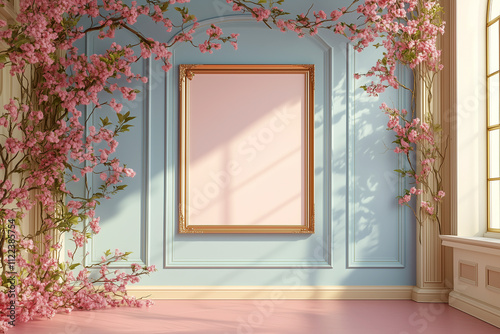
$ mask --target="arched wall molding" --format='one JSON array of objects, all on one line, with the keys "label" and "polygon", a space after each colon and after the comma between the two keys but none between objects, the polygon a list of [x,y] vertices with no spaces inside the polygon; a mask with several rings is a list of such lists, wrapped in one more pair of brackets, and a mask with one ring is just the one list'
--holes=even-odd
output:
[{"label": "arched wall molding", "polygon": [[[205,30],[202,28],[207,28],[214,24],[218,24],[223,23],[225,24],[233,22],[240,23],[253,23],[258,27],[264,25],[256,21],[251,15],[247,14],[231,14],[218,17],[198,21],[199,25],[197,29],[193,34],[193,36],[201,35],[205,34]],[[314,36],[312,38],[324,48],[331,48],[332,46],[325,37],[323,37],[324,32],[320,31]],[[168,44],[172,43],[176,37],[182,32],[182,30],[178,30],[173,37],[168,40]],[[172,46],[171,50],[175,50],[181,44],[176,44]],[[189,30],[192,26],[192,24],[185,28],[185,30]],[[308,38],[311,38],[309,35]]]},{"label": "arched wall molding", "polygon": [[[332,201],[331,194],[332,185],[331,174],[331,156],[328,150],[332,142],[332,132],[330,126],[325,126],[323,142],[324,169],[329,172],[325,172],[325,187],[322,196],[323,208],[322,213],[325,223],[322,241],[320,247],[325,259],[315,259],[284,261],[272,259],[256,261],[252,259],[235,261],[230,259],[220,258],[209,260],[199,260],[195,261],[184,259],[176,253],[174,245],[177,227],[177,210],[171,205],[178,202],[169,200],[165,205],[165,225],[166,257],[165,268],[190,268],[194,267],[207,268],[229,268],[233,267],[250,268],[292,268],[298,266],[305,268],[332,268],[333,255],[332,232],[332,220],[330,206]],[[325,93],[322,102],[324,106],[324,124],[331,124],[332,109],[333,105],[332,100],[326,92],[331,92],[333,72],[333,46],[320,34],[310,37],[323,53],[325,74],[325,84],[323,88],[316,87],[315,90],[323,89]],[[269,29],[261,23],[256,21],[251,15],[243,14],[232,14],[199,21],[199,26],[193,35],[194,38],[201,36],[206,39],[205,30],[213,24],[220,25],[224,30],[224,25],[239,24],[253,25],[259,29]],[[173,68],[164,75],[167,89],[167,99],[166,110],[178,110],[175,102],[177,98],[177,68]],[[165,188],[167,192],[165,199],[176,198],[176,183],[177,175],[168,173],[165,169],[166,183]],[[175,161],[176,150],[169,150],[177,140],[175,131],[168,131],[166,156],[169,162]],[[171,63],[176,66],[176,52],[183,44],[179,43],[172,46],[170,50],[173,54]],[[168,116],[167,123],[175,124],[178,120]],[[168,43],[172,43],[175,37],[182,31],[178,30]],[[231,47],[229,44],[222,47]],[[187,26],[186,30],[191,29]],[[166,162],[165,166],[170,165]]]}]

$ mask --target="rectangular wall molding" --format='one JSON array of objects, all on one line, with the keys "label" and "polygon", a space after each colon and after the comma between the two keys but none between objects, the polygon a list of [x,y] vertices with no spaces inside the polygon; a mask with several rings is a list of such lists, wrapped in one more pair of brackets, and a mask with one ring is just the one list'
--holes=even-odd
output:
[{"label": "rectangular wall molding", "polygon": [[476,286],[478,285],[478,264],[473,262],[461,260],[459,260],[459,279],[463,282]]},{"label": "rectangular wall molding", "polygon": [[[385,236],[382,231],[376,229],[381,228],[373,223],[373,206],[369,205],[375,198],[375,189],[389,183],[394,196],[402,194],[407,186],[405,180],[392,170],[407,168],[404,158],[400,155],[391,167],[383,172],[384,177],[380,179],[371,176],[363,175],[360,160],[367,154],[364,150],[360,155],[357,151],[363,144],[364,128],[368,128],[364,122],[367,105],[362,95],[359,95],[358,82],[349,78],[348,90],[347,118],[348,128],[347,132],[348,172],[348,240],[347,247],[349,268],[404,268],[406,259],[406,231],[408,212],[405,206],[394,206],[394,214],[388,218],[384,217],[384,226],[390,225],[394,234],[382,243],[374,237],[379,233]],[[353,78],[363,64],[353,46],[348,44],[346,57],[348,61],[347,77]],[[404,106],[410,104],[407,94],[403,90],[399,90],[396,96],[395,107],[400,109]],[[408,80],[406,72],[400,67],[397,75],[403,83]],[[380,156],[385,149],[369,153],[374,156]],[[373,248],[384,246],[384,251],[373,252]],[[374,100],[372,104],[378,108],[379,101]],[[365,196],[365,198],[358,198],[358,196]],[[374,146],[371,141],[369,146]],[[366,232],[373,228],[374,231]]]},{"label": "rectangular wall molding", "polygon": [[489,266],[486,266],[486,276],[485,274],[486,282],[486,287],[489,289],[498,293],[500,293],[500,268],[493,267]]},{"label": "rectangular wall molding", "polygon": [[214,299],[327,299],[332,300],[341,299],[362,300],[360,299],[381,300],[410,300],[414,286],[273,286],[160,286],[132,286],[127,288],[127,292],[132,296],[141,297],[149,296],[150,299],[187,299],[191,300]]},{"label": "rectangular wall molding", "polygon": [[[176,147],[178,146],[177,127],[179,121],[177,112],[168,112],[165,133],[167,133],[165,170],[166,184],[164,219],[165,242],[164,249],[165,253],[163,269],[204,268],[277,268],[284,269],[297,267],[315,269],[332,268],[333,251],[331,217],[331,212],[323,207],[322,203],[330,203],[331,189],[331,173],[325,172],[324,190],[316,192],[316,235],[322,237],[309,241],[309,248],[313,250],[313,254],[308,256],[297,255],[286,258],[274,256],[272,252],[263,256],[250,250],[251,243],[243,235],[224,236],[225,245],[236,240],[245,240],[234,248],[235,252],[230,256],[224,251],[213,251],[221,248],[218,235],[182,235],[177,233],[179,220],[175,189],[178,188],[176,167],[177,163]],[[331,109],[332,109],[330,96],[325,93],[332,91],[333,69],[334,60],[333,58],[334,48],[325,43],[318,43],[316,51],[322,53],[325,64],[315,63],[317,70],[325,73],[325,78],[315,77],[317,90],[324,86],[325,92],[324,97],[317,99],[318,104],[324,106],[325,122],[330,125]],[[171,71],[165,73],[166,93],[166,110],[178,110],[178,68],[174,67]],[[204,256],[193,257],[189,252],[189,248],[184,246],[188,240],[195,242],[207,242]],[[178,64],[183,61],[182,50],[173,48],[171,60],[172,64]],[[277,242],[286,241],[292,242],[298,240],[297,235],[284,235],[274,237]],[[321,156],[330,157],[328,145],[323,145]],[[324,135],[331,143],[332,131],[326,131]],[[322,140],[317,140],[316,146],[322,144]],[[324,166],[327,171],[331,170],[331,166]],[[316,166],[322,165],[315,161]],[[331,159],[322,159],[327,162]],[[247,254],[241,251],[246,249]]]},{"label": "rectangular wall molding", "polygon": [[[138,95],[136,100],[130,106],[125,103],[124,109],[135,107],[142,112],[142,116],[138,118],[141,120],[142,124],[135,129],[140,133],[135,139],[140,142],[141,152],[140,160],[142,172],[136,177],[141,179],[141,184],[138,190],[137,200],[141,202],[140,208],[139,219],[133,223],[140,225],[140,232],[134,241],[134,245],[139,245],[135,251],[126,259],[109,265],[110,269],[127,269],[134,263],[144,266],[150,266],[150,224],[151,226],[149,207],[150,209],[151,168],[151,159],[152,155],[151,148],[151,128],[152,122],[151,117],[151,102],[152,80],[151,82],[152,65],[150,59],[143,59],[137,66],[141,67],[141,74],[150,80],[146,83],[139,83],[134,88],[139,88],[142,93]],[[85,257],[84,265],[100,264],[102,254],[96,250],[104,242],[108,241],[104,239],[92,238],[90,242],[84,245],[83,250],[84,253],[88,252],[89,256]],[[98,53],[96,42],[97,33],[85,36],[85,46],[87,54]],[[99,117],[91,112],[94,105],[87,105],[84,113],[85,117],[92,114],[88,126],[97,124]],[[98,179],[95,174],[90,173],[85,176],[90,187],[90,193],[93,193],[94,181]],[[130,39],[136,36],[129,35]]]}]

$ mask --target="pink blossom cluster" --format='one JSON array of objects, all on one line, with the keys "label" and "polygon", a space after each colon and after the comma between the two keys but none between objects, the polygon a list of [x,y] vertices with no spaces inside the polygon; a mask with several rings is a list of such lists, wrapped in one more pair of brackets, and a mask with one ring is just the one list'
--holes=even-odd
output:
[{"label": "pink blossom cluster", "polygon": [[210,38],[203,43],[199,44],[199,48],[202,53],[213,53],[213,50],[218,50],[222,48],[221,44],[213,41],[220,41],[225,42],[229,41],[235,50],[237,50],[237,39],[239,35],[234,33],[227,37],[222,37],[223,32],[221,28],[213,24],[206,31],[206,33]]},{"label": "pink blossom cluster", "polygon": [[407,190],[405,195],[400,197],[397,202],[401,205],[411,202],[412,196],[417,196],[423,193],[423,191],[422,189],[418,189],[415,187],[413,187],[408,190]]},{"label": "pink blossom cluster", "polygon": [[[255,5],[254,1],[244,0],[226,0],[233,5],[233,11],[249,12],[257,21],[271,22],[282,31],[295,31],[299,37],[318,34],[318,29],[326,29],[345,36],[354,43],[354,49],[360,52],[371,45],[385,48],[384,56],[363,76],[378,78],[363,88],[371,95],[376,96],[384,92],[387,87],[399,88],[399,83],[395,74],[395,70],[398,63],[413,69],[421,66],[430,71],[437,71],[443,69],[440,62],[441,52],[437,47],[437,38],[444,33],[445,22],[441,20],[442,8],[437,1],[411,0],[355,0],[348,6],[332,11],[329,15],[321,10],[299,14],[294,18],[281,18],[288,13],[274,5],[282,2],[269,0]],[[359,24],[342,22],[338,20],[351,13],[361,14],[362,20]]]},{"label": "pink blossom cluster", "polygon": [[[49,253],[60,248],[60,243],[54,243],[50,236],[46,234],[43,245],[34,245],[32,240],[23,239],[18,246],[32,254],[29,260],[19,256],[17,263],[19,276],[23,278],[16,282],[15,291],[18,298],[16,302],[16,322],[26,322],[40,317],[49,318],[62,311],[68,313],[74,310],[91,310],[124,305],[135,307],[152,306],[152,301],[139,299],[127,295],[126,286],[138,282],[141,276],[156,271],[155,265],[144,267],[133,263],[129,272],[111,271],[108,266],[114,262],[126,259],[129,253],[123,253],[116,250],[114,256],[109,250],[100,263],[86,266],[75,277],[72,269],[78,266],[73,261],[73,252],[68,251],[68,261],[61,263]],[[6,331],[10,326],[9,312],[10,298],[7,293],[0,293],[0,330]],[[99,276],[91,278],[90,273],[93,268],[98,268]]]},{"label": "pink blossom cluster", "polygon": [[268,19],[271,14],[271,10],[260,7],[254,7],[254,8],[252,12],[252,16],[258,21],[264,21],[262,20]]},{"label": "pink blossom cluster", "polygon": [[[248,12],[258,21],[272,21],[282,32],[293,31],[297,33],[300,38],[306,35],[316,35],[319,28],[331,29],[338,33],[343,34],[345,29],[348,25],[343,22],[337,22],[344,14],[348,13],[350,7],[343,7],[338,10],[334,10],[328,15],[325,11],[321,10],[313,12],[312,17],[309,16],[309,12],[297,15],[295,19],[290,18],[286,19],[279,18],[288,14],[284,10],[276,6],[276,4],[281,4],[282,1],[275,1],[271,0],[264,3],[259,2],[257,4],[252,1],[246,0],[226,0],[228,3],[233,5],[233,11]],[[355,27],[350,27],[354,33]],[[269,2],[269,7],[264,6]],[[354,3],[359,1],[355,0]]]},{"label": "pink blossom cluster", "polygon": [[398,63],[413,69],[422,66],[425,70],[434,72],[443,69],[440,62],[441,52],[437,46],[437,38],[444,33],[445,22],[441,20],[442,9],[437,1],[409,0],[366,0],[364,4],[358,6],[357,11],[365,17],[364,27],[358,30],[347,38],[356,42],[355,49],[360,51],[382,38],[382,42],[376,45],[385,47],[384,57],[364,75],[369,76],[375,76],[379,77],[379,82],[368,85],[367,92],[375,96],[384,91],[386,87],[390,86],[397,89],[399,84],[394,73]]},{"label": "pink blossom cluster", "polygon": [[425,210],[426,213],[432,216],[433,214],[434,216],[435,209],[429,201],[422,201],[420,206],[421,206],[422,209]]},{"label": "pink blossom cluster", "polygon": [[396,141],[397,145],[393,152],[398,153],[403,153],[408,154],[409,152],[414,150],[414,144],[423,143],[430,146],[434,146],[435,142],[434,135],[429,126],[426,122],[422,121],[418,118],[412,118],[410,121],[405,118],[409,113],[404,109],[400,111],[394,108],[390,108],[386,103],[382,103],[380,107],[389,117],[389,120],[387,124],[388,129],[394,131],[397,139]]},{"label": "pink blossom cluster", "polygon": [[[437,162],[440,154],[436,144],[434,132],[429,124],[417,118],[412,118],[406,110],[400,110],[388,107],[386,103],[383,103],[380,108],[388,115],[389,120],[387,125],[388,129],[394,131],[396,139],[394,142],[396,146],[393,152],[405,155],[410,165],[409,170],[396,170],[404,177],[410,177],[420,188],[413,187],[406,191],[405,195],[399,197],[398,201],[400,205],[408,205],[413,196],[417,196],[426,193],[430,193],[433,203],[429,201],[421,201],[420,206],[423,211],[433,217],[436,213],[437,204],[444,198],[445,193],[442,189],[434,190],[428,183],[429,176],[432,176],[435,180],[440,181],[439,166]],[[410,154],[415,151],[417,144],[420,148],[419,152],[420,156],[418,167],[413,164]]]}]

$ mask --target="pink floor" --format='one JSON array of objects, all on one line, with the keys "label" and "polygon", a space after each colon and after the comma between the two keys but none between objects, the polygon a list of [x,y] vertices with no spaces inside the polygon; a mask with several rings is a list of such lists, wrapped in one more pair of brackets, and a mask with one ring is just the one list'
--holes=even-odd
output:
[{"label": "pink floor", "polygon": [[362,334],[472,334],[500,334],[500,329],[483,322],[444,304],[425,304],[408,301],[361,301],[317,300],[293,300],[279,301],[276,305],[270,301],[248,300],[157,300],[152,308],[142,309],[121,308],[90,312],[84,311],[77,311],[70,314],[60,314],[51,320],[41,320],[19,325],[7,332],[13,334],[53,334],[158,333],[237,334],[334,334]]}]

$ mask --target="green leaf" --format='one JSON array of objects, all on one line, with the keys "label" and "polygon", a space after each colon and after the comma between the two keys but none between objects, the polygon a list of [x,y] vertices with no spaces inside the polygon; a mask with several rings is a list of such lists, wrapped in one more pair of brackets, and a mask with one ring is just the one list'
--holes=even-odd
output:
[{"label": "green leaf", "polygon": [[169,2],[167,2],[163,3],[160,7],[161,11],[163,12],[167,11],[169,6]]},{"label": "green leaf", "polygon": [[80,264],[81,263],[76,263],[69,266],[70,271],[71,270],[72,270],[79,266]]},{"label": "green leaf", "polygon": [[123,127],[122,125],[121,132],[128,132],[130,131],[129,128],[134,126],[132,125],[124,125]]},{"label": "green leaf", "polygon": [[73,225],[77,225],[78,223],[78,216],[73,216],[73,217],[68,220],[70,221],[68,221],[70,226]]},{"label": "green leaf", "polygon": [[108,117],[103,118],[105,119],[101,118],[100,118],[103,127],[108,125],[111,124]]},{"label": "green leaf", "polygon": [[30,40],[24,37],[23,37],[19,39],[14,43],[15,48],[16,47],[18,47],[24,44],[30,43]]}]

